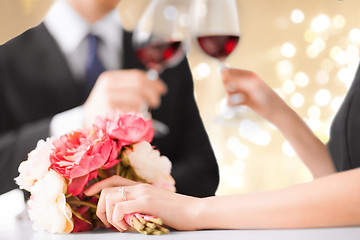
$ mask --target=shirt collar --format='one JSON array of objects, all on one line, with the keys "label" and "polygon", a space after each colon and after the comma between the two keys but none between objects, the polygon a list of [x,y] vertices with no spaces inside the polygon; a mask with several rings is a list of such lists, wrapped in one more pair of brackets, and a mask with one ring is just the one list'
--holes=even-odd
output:
[{"label": "shirt collar", "polygon": [[110,46],[114,49],[118,49],[121,45],[122,41],[122,26],[119,14],[117,10],[116,9],[112,11],[102,19],[98,21],[91,25],[91,33],[100,37],[101,39],[105,44],[105,46]]},{"label": "shirt collar", "polygon": [[68,4],[66,0],[58,0],[52,6],[44,20],[44,23],[50,32],[54,37],[62,50],[66,53],[70,53],[74,51],[89,33],[92,33],[99,36],[105,44],[110,44],[110,46],[115,46],[120,47],[122,39],[121,35],[122,31],[122,27],[120,17],[116,9],[115,9],[103,18],[92,24],[89,23],[84,19]]}]

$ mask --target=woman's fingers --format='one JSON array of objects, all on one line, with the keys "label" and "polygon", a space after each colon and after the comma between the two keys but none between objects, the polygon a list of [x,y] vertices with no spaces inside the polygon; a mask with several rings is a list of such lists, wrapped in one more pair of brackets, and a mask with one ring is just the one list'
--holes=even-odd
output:
[{"label": "woman's fingers", "polygon": [[227,91],[227,95],[228,103],[230,106],[243,104],[245,103],[247,98],[246,96],[247,94],[245,90],[242,85],[243,85],[242,81],[246,78],[249,73],[250,72],[242,70],[238,69],[237,68],[235,73],[234,69],[228,68],[224,68],[222,72],[222,78],[225,89]]},{"label": "woman's fingers", "polygon": [[103,189],[108,188],[123,186],[129,186],[137,184],[137,182],[118,176],[113,176],[111,177],[106,179],[97,183],[96,183],[84,191],[84,194],[88,196],[90,196],[94,195],[98,193]]},{"label": "woman's fingers", "polygon": [[104,224],[108,229],[109,227],[110,229],[111,225],[107,220],[106,209],[106,197],[109,192],[110,191],[114,191],[111,189],[103,189],[98,202],[97,207],[96,214],[98,217]]},{"label": "woman's fingers", "polygon": [[[114,188],[107,188],[102,190],[98,203],[97,208],[96,214],[98,217],[104,224],[107,228],[110,228],[112,224],[114,226],[113,218],[112,218],[115,205],[119,202],[124,201],[125,201],[124,195],[119,191],[122,187],[116,187]],[[122,228],[116,228],[120,231],[123,231],[127,229],[125,226],[125,228],[121,227]]]},{"label": "woman's fingers", "polygon": [[[115,227],[120,231],[125,231],[126,229],[127,228],[116,227],[113,220],[113,214],[115,206],[118,202],[123,201],[124,201],[123,197],[119,191],[118,187],[116,190],[115,188],[113,193],[112,191],[111,193],[106,195],[105,200],[106,201],[105,205],[106,212],[105,214],[107,222],[111,225]],[[101,216],[104,217],[104,215]]]},{"label": "woman's fingers", "polygon": [[[116,212],[115,206],[119,203],[123,203],[126,204],[130,202],[135,199],[140,197],[138,189],[136,184],[136,186],[104,188],[101,192],[101,194],[98,202],[97,209],[96,213],[98,217],[104,224],[108,228],[113,226],[120,231],[124,231],[129,227],[123,219],[124,215],[123,211]],[[114,220],[114,216],[116,216],[116,221]],[[129,211],[125,213],[130,213]],[[117,214],[113,213],[117,212]]]},{"label": "woman's fingers", "polygon": [[[112,226],[121,232],[127,230],[128,226],[124,219],[124,215],[135,212],[140,212],[146,214],[152,214],[153,209],[152,201],[154,195],[158,196],[162,195],[164,190],[159,189],[147,184],[137,184],[135,182],[119,177],[113,177],[98,183],[97,186],[93,186],[87,190],[87,195],[94,194],[100,190],[101,192],[97,207],[96,213],[98,217],[108,229]],[[150,210],[145,208],[150,205]],[[116,187],[106,187],[109,186],[113,186],[116,185]],[[126,187],[125,184],[129,184]]]},{"label": "woman's fingers", "polygon": [[118,229],[126,229],[128,228],[128,224],[125,222],[124,218],[125,214],[128,214],[139,211],[137,210],[132,210],[133,208],[132,206],[134,205],[135,201],[126,201],[122,202],[119,202],[115,204],[114,210],[112,213],[113,226]]}]

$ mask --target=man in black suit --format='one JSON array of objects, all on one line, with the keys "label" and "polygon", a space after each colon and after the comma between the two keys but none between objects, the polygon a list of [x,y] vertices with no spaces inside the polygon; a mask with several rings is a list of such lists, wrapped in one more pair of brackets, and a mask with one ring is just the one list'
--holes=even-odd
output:
[{"label": "man in black suit", "polygon": [[[100,76],[89,94],[84,74],[75,65],[85,58],[82,49],[73,56],[72,45],[66,41],[83,30],[71,28],[71,22],[67,25],[70,29],[64,29],[64,25],[58,28],[64,30],[61,34],[54,32],[54,21],[46,19],[43,23],[0,46],[0,184],[0,194],[17,187],[13,179],[17,176],[19,163],[27,158],[27,154],[35,147],[38,140],[54,135],[53,124],[62,127],[71,112],[73,116],[81,114],[83,127],[89,124],[86,120],[92,120],[94,115],[103,113],[99,110],[119,108],[125,111],[138,108],[127,104],[137,102],[128,98],[132,96],[142,97],[154,107],[158,106],[161,98],[161,105],[152,111],[152,117],[168,125],[170,131],[166,136],[155,138],[152,143],[171,160],[173,165],[172,174],[175,179],[177,192],[200,197],[214,195],[219,181],[218,166],[194,99],[192,78],[186,58],[176,67],[167,70],[160,76],[164,83],[158,80],[150,84],[141,64],[137,60],[131,45],[131,33],[121,30],[118,35],[111,32],[103,41],[122,36],[121,46],[102,55],[111,57],[111,52],[115,52],[115,60],[107,60],[109,66],[118,60],[117,69],[121,65],[122,70],[114,70],[114,66]],[[84,22],[90,27],[105,19],[105,25],[109,15],[113,14],[119,0],[59,0],[60,9],[72,7],[72,17]],[[135,84],[136,91],[125,99],[117,98],[123,94],[114,94],[114,88],[126,94],[134,81],[143,85]],[[63,18],[60,25],[72,18],[66,16],[59,16]],[[121,83],[122,88],[112,86]],[[74,115],[74,109],[82,109]],[[99,27],[100,34],[104,28]],[[166,89],[167,93],[161,96]]]}]

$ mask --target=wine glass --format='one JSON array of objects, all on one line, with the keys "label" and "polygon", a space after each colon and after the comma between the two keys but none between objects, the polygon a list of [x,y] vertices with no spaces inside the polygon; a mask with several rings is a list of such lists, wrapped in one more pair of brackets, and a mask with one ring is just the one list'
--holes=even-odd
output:
[{"label": "wine glass", "polygon": [[[220,63],[220,71],[226,65],[225,62],[227,58],[234,50],[237,46],[240,39],[240,30],[238,20],[237,9],[235,0],[197,0],[194,6],[193,14],[194,22],[192,31],[196,38],[199,46],[208,55],[217,59]],[[248,109],[246,106],[236,106],[232,107],[228,106],[226,98],[223,98],[220,103],[220,114],[215,119],[216,123],[225,126],[238,126],[240,123],[239,118],[243,118]],[[242,102],[243,98],[242,94],[239,93],[230,95],[230,101],[237,104]]]},{"label": "wine glass", "polygon": [[[184,57],[187,51],[188,45],[188,28],[189,20],[190,0],[152,0],[142,16],[134,30],[132,39],[134,48],[136,49],[136,54],[138,58],[144,65],[147,69],[147,76],[149,80],[156,80],[162,72],[167,68],[176,66]],[[169,130],[167,126],[163,123],[154,119],[152,119],[155,132],[155,136],[162,136],[167,134]],[[151,116],[148,110],[148,104],[145,103],[140,112],[146,112],[146,116]]]}]

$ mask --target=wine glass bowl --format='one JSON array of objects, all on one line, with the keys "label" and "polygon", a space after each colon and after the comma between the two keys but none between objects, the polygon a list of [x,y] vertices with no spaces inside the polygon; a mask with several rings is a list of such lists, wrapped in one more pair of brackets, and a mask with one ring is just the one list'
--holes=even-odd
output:
[{"label": "wine glass bowl", "polygon": [[133,37],[133,45],[136,50],[136,54],[138,58],[148,70],[152,74],[148,77],[153,78],[151,75],[155,77],[166,69],[177,65],[185,56],[188,48],[188,33],[189,15],[189,0],[153,0],[145,11],[139,22],[134,30]]},{"label": "wine glass bowl", "polygon": [[[225,62],[228,57],[234,52],[240,40],[240,31],[236,4],[235,0],[197,0],[194,5],[192,13],[194,21],[192,29],[192,35],[196,38],[198,45],[206,55],[207,55],[218,60],[220,64],[220,70],[226,65]],[[227,101],[225,97],[220,103],[220,114],[214,119],[218,124],[231,127],[240,125],[240,119],[243,119],[249,109],[244,106],[239,106],[231,107],[226,104]],[[241,93],[234,93],[229,96],[229,100],[237,104],[242,102],[243,97]]]},{"label": "wine glass bowl", "polygon": [[[189,38],[188,32],[190,0],[152,0],[144,12],[133,32],[132,42],[138,59],[144,65],[147,70],[146,76],[150,80],[156,80],[165,69],[173,67],[182,61],[186,54],[188,46]],[[155,131],[155,136],[165,136],[169,131],[168,127],[162,122],[152,119],[153,126]],[[144,103],[140,110],[141,114],[152,117],[148,110],[148,104]]]},{"label": "wine glass bowl", "polygon": [[145,65],[148,70],[148,79],[152,80],[156,79],[158,74],[167,67],[176,65],[184,56],[183,50],[181,48],[181,41],[164,41],[162,40],[158,42],[154,41],[142,47],[139,47],[136,51],[136,55],[141,62]]},{"label": "wine glass bowl", "polygon": [[202,35],[204,36],[199,36],[197,39],[199,45],[204,52],[208,55],[214,58],[218,59],[222,62],[231,54],[236,47],[239,41],[240,37],[236,35]]}]

